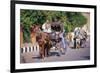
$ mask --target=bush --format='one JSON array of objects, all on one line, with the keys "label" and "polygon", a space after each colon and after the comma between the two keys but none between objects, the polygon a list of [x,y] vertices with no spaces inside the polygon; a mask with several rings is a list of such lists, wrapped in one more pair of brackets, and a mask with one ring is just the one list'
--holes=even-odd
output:
[{"label": "bush", "polygon": [[87,23],[87,19],[81,14],[83,13],[77,12],[71,12],[57,11],[50,11],[36,10],[31,10],[21,9],[20,12],[20,23],[21,23],[23,27],[24,37],[24,42],[30,42],[30,27],[35,24],[43,26],[41,25],[47,20],[51,21],[52,23],[53,19],[58,18],[61,22],[62,20],[63,25],[64,23],[65,32],[69,32],[73,31],[75,27],[79,27],[82,26]]}]

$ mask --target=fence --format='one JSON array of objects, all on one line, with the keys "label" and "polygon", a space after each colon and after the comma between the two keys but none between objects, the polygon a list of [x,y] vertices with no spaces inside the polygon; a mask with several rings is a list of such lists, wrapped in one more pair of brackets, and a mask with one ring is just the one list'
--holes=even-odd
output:
[{"label": "fence", "polygon": [[21,53],[25,53],[32,52],[39,52],[39,45],[37,44],[38,45],[29,46],[25,46],[21,48]]}]

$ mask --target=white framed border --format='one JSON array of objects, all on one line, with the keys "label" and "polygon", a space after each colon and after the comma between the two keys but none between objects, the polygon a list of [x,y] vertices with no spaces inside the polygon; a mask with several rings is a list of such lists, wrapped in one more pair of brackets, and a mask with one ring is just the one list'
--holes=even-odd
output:
[{"label": "white framed border", "polygon": [[[15,20],[16,18],[15,23],[15,28],[16,26],[15,31],[15,42],[16,40],[15,44],[16,42],[15,47],[15,69],[23,69],[38,68],[52,67],[56,67],[69,66],[74,66],[89,65],[93,65],[94,63],[94,9],[88,8],[69,7],[65,6],[67,7],[54,6],[50,6],[38,5],[28,5],[20,4],[16,4],[15,7]],[[47,10],[62,11],[68,11],[72,12],[70,11],[75,12],[73,11],[78,12],[89,12],[90,14],[90,36],[91,34],[90,39],[90,43],[91,41],[90,46],[90,60],[80,61],[70,61],[58,62],[54,62],[40,63],[36,63],[32,64],[34,63],[20,64],[20,9],[25,9],[40,10]]]}]

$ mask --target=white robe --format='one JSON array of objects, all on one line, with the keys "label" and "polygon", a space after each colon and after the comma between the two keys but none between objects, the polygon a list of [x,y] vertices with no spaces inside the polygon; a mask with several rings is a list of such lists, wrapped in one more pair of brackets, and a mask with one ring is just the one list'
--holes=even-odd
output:
[{"label": "white robe", "polygon": [[[42,26],[43,31],[49,33],[51,33],[51,28],[50,24],[44,23]],[[49,25],[49,26],[48,27],[48,25]],[[47,28],[46,29],[46,27],[47,27]]]}]

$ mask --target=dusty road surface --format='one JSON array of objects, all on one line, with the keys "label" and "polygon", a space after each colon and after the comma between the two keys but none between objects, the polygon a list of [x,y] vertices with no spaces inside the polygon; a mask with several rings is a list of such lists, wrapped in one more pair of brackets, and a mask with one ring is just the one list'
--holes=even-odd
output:
[{"label": "dusty road surface", "polygon": [[61,54],[59,57],[57,50],[56,52],[54,51],[52,51],[50,56],[49,57],[45,57],[44,59],[39,58],[39,56],[38,52],[33,52],[21,53],[20,60],[21,63],[30,63],[43,62],[50,62],[63,61],[74,61],[85,60],[89,60],[90,58],[90,42],[89,41],[91,40],[87,39],[89,40],[85,42],[87,43],[83,43],[87,46],[86,47],[77,49],[73,49],[68,47],[66,49],[65,54]]}]

